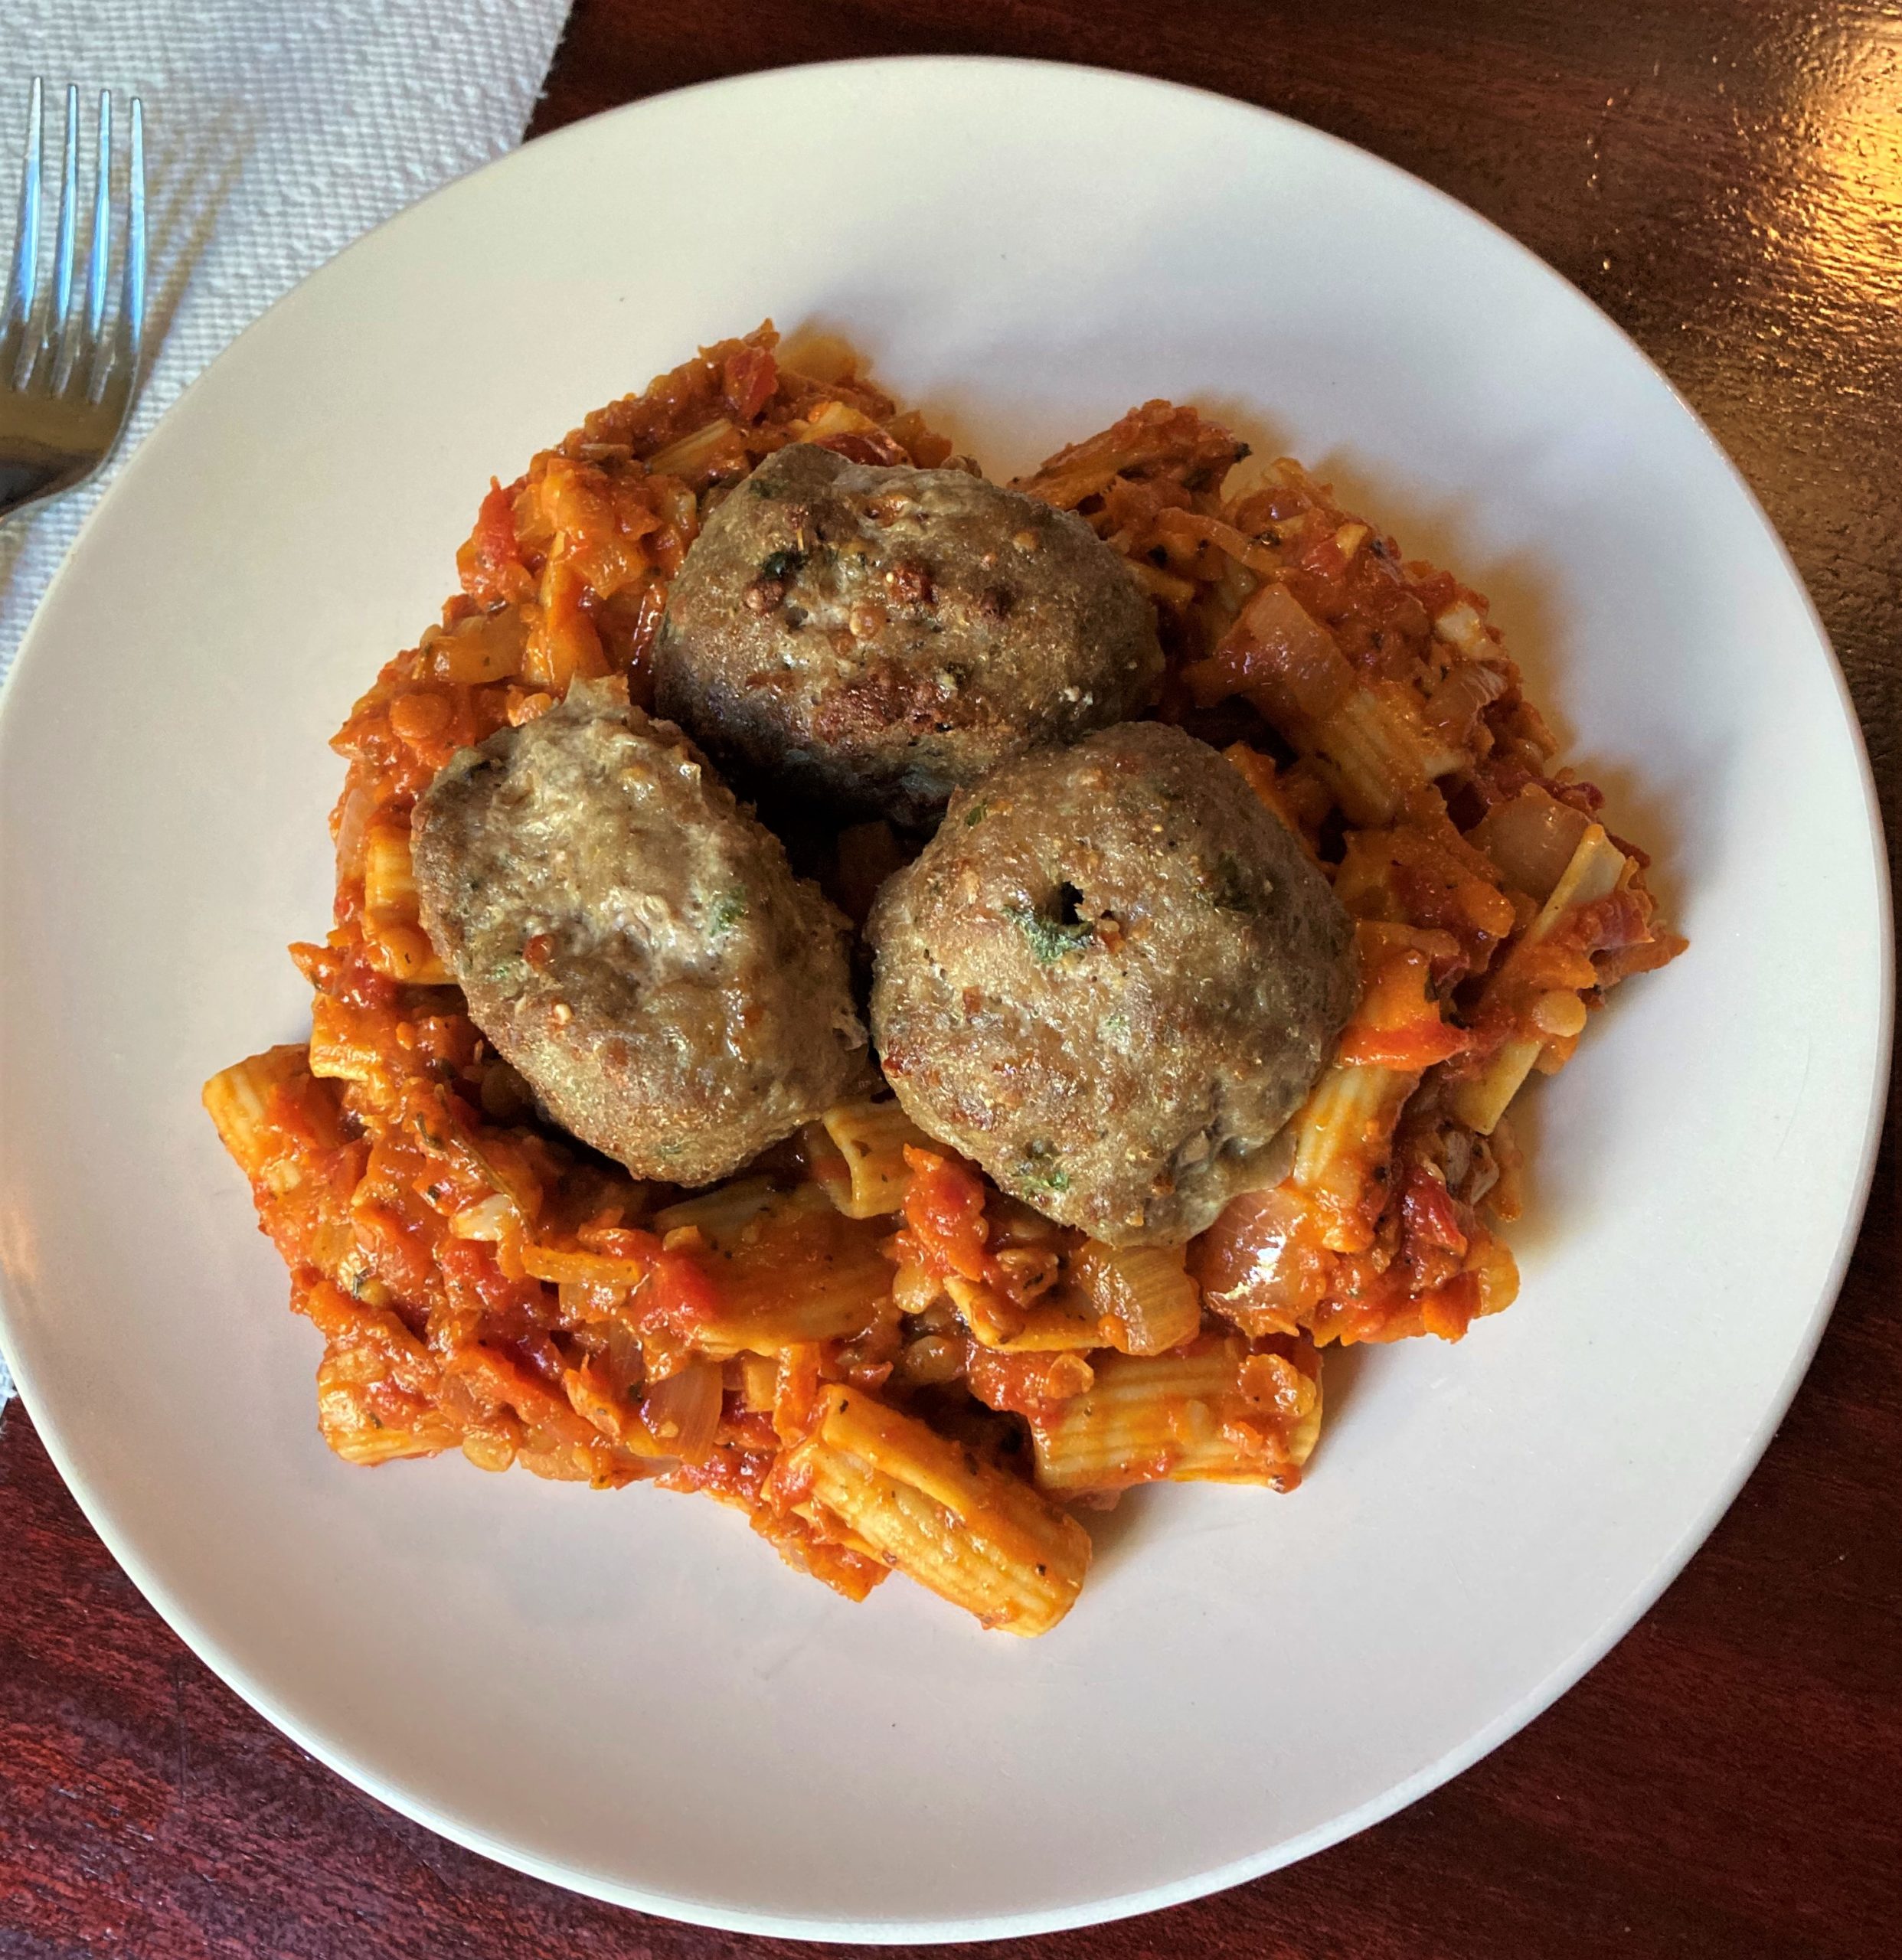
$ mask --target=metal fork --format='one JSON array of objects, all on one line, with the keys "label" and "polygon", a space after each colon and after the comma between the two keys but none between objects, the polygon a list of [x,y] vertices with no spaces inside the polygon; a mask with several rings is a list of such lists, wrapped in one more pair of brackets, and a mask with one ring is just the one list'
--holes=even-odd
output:
[{"label": "metal fork", "polygon": [[113,142],[112,96],[103,91],[99,100],[96,171],[81,306],[73,305],[79,210],[79,89],[67,89],[64,160],[51,285],[41,303],[40,279],[44,90],[38,78],[32,85],[17,227],[4,309],[0,309],[0,521],[85,482],[106,462],[124,426],[138,375],[143,333],[146,259],[142,102],[135,95],[130,103],[130,152],[119,302],[109,328],[106,317],[114,212],[111,185]]}]

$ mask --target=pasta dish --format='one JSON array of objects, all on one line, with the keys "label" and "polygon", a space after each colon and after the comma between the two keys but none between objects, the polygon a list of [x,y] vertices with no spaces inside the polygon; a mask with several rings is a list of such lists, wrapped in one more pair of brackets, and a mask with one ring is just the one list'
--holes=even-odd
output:
[{"label": "pasta dish", "polygon": [[1090,1561],[1083,1514],[1141,1483],[1205,1480],[1294,1489],[1318,1442],[1328,1347],[1465,1333],[1513,1301],[1522,1169],[1509,1111],[1529,1077],[1564,1067],[1611,987],[1681,950],[1647,890],[1645,854],[1606,825],[1600,791],[1566,766],[1479,595],[1400,547],[1290,460],[1244,469],[1245,446],[1192,408],[1152,400],[1012,485],[993,484],[835,345],[784,350],[770,326],[717,346],[603,410],[482,499],[440,620],[385,665],[342,726],[333,923],[291,954],[312,990],[310,1039],[234,1064],[204,1099],[322,1341],[317,1421],[332,1449],[363,1466],[458,1450],[479,1468],[708,1494],[737,1509],[786,1561],[856,1600],[896,1570],[993,1628],[1038,1635],[1069,1611]]}]

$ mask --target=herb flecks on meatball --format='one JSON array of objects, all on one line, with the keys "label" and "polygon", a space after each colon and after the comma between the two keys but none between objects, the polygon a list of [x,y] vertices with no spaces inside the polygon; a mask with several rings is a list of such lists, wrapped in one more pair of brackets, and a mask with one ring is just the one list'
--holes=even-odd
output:
[{"label": "herb flecks on meatball", "polygon": [[804,443],[776,451],[713,511],[674,581],[655,652],[656,703],[723,763],[774,789],[816,797],[833,808],[921,827],[936,818],[954,789],[1041,745],[1065,743],[1140,711],[1154,694],[1163,667],[1151,606],[1117,557],[1080,518],[959,470],[866,466]]},{"label": "herb flecks on meatball", "polygon": [[1260,1181],[1271,1140],[1306,1096],[1350,1011],[1355,991],[1350,920],[1302,845],[1218,753],[1171,726],[1140,722],[1011,764],[955,798],[934,841],[882,890],[868,926],[877,962],[871,1009],[874,1044],[901,1103],[919,1125],[977,1161],[1004,1191],[1111,1244],[1181,1243],[1207,1227],[1234,1192]]},{"label": "herb flecks on meatball", "polygon": [[845,921],[811,884],[794,878],[779,841],[738,805],[681,730],[630,707],[610,685],[580,683],[548,714],[459,753],[440,773],[416,807],[413,851],[423,920],[440,957],[467,997],[472,1017],[563,1125],[641,1176],[695,1186],[724,1177],[859,1086],[868,1074],[864,1031],[850,998]]}]

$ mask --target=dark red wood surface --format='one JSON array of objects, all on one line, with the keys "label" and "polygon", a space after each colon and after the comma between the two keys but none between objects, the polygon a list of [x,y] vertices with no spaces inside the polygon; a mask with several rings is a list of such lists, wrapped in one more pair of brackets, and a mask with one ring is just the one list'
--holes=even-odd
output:
[{"label": "dark red wood surface", "polygon": [[[1397,161],[1495,218],[1577,283],[1635,335],[1711,423],[1763,498],[1817,598],[1851,680],[1895,836],[1902,752],[1902,9],[1783,0],[1390,0],[1319,5],[1171,0],[582,0],[554,66],[538,130],[683,83],[800,60],[894,51],[998,51],[1122,67],[1198,84],[1288,112]],[[1902,1225],[1893,1117],[1863,1239],[1832,1326],[1782,1432],[1732,1511],[1655,1610],[1570,1696],[1474,1770],[1391,1821],[1302,1865],[1211,1900],[1113,1927],[982,1949],[1058,1960],[1175,1955],[1375,1960],[1563,1960],[1569,1955],[1885,1956],[1902,1949]],[[697,1960],[819,1952],[674,1926],[569,1896],[459,1851],[354,1792],[240,1705],[155,1619],[78,1516],[17,1404],[0,1419],[0,1960],[185,1958]]]}]

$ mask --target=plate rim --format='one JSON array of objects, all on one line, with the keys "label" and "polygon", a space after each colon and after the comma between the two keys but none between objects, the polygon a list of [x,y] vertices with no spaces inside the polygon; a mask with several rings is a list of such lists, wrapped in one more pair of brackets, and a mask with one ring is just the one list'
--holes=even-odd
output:
[{"label": "plate rim", "polygon": [[[843,1919],[737,1909],[615,1880],[526,1851],[391,1784],[284,1711],[272,1690],[227,1656],[111,1519],[109,1500],[87,1488],[34,1374],[7,1346],[18,1394],[49,1458],[82,1514],[147,1602],[201,1664],[271,1725],[332,1772],[415,1823],[502,1866],[585,1897],[720,1931],[844,1944],[947,1944],[1075,1930],[1165,1909],[1237,1886],[1303,1860],[1373,1827],[1472,1766],[1549,1708],[1614,1648],[1668,1589],[1721,1520],[1769,1447],[1812,1361],[1861,1237],[1884,1131],[1894,1059],[1896,953],[1893,896],[1882,815],[1866,741],[1840,660],[1805,580],[1750,482],[1683,394],[1626,330],[1568,278],[1493,220],[1397,163],[1297,117],[1197,85],[1093,64],[981,53],[857,56],[722,76],[625,103],[537,136],[426,194],[365,232],[279,296],[221,350],[170,404],[95,502],[35,607],[0,690],[0,760],[13,730],[17,675],[38,658],[44,612],[83,556],[100,511],[123,500],[126,483],[142,478],[155,439],[260,325],[286,307],[307,303],[308,289],[334,266],[422,210],[535,152],[580,139],[599,125],[637,118],[658,105],[718,93],[796,88],[801,77],[854,70],[1038,71],[1054,86],[1103,83],[1194,98],[1209,110],[1265,118],[1305,141],[1345,153],[1493,234],[1520,260],[1587,309],[1666,392],[1730,481],[1796,595],[1825,664],[1858,765],[1876,911],[1877,1050],[1857,1174],[1834,1251],[1786,1371],[1709,1502],[1639,1585],[1602,1615],[1560,1665],[1489,1723],[1379,1796],[1273,1848],[1172,1881],[1080,1904],[954,1919]],[[0,1334],[12,1324],[7,1275],[0,1267]]]}]

